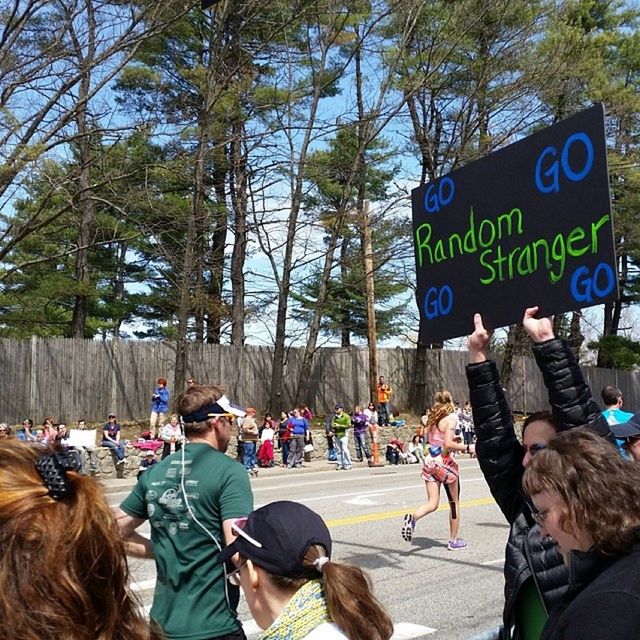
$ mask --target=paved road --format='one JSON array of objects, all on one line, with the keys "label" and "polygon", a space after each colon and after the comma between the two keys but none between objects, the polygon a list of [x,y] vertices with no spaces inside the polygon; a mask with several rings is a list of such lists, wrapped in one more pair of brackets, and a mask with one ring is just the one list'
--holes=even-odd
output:
[{"label": "paved road", "polygon": [[[370,573],[376,594],[389,611],[396,626],[395,639],[464,640],[498,624],[502,607],[503,578],[502,573],[504,549],[509,529],[492,498],[476,461],[462,458],[460,462],[462,482],[462,515],[461,534],[469,543],[468,550],[447,551],[448,529],[448,508],[444,492],[439,510],[420,522],[411,543],[404,542],[400,535],[402,516],[420,503],[425,497],[424,483],[420,480],[418,464],[335,472],[331,467],[315,463],[312,470],[284,471],[266,474],[252,481],[256,507],[281,498],[301,501],[321,514],[330,528],[334,542],[333,559],[360,565]],[[147,605],[151,601],[155,572],[152,561],[132,560],[132,572],[136,587]],[[245,603],[241,601],[240,616],[251,639],[258,632]],[[117,504],[126,496],[125,492],[109,494],[112,504]]]}]

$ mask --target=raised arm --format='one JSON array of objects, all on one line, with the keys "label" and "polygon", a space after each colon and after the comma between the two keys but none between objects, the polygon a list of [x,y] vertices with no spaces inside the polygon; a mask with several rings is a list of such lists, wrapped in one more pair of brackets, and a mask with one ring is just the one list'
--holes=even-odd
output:
[{"label": "raised arm", "polygon": [[523,327],[534,343],[533,354],[540,369],[548,392],[550,406],[560,430],[583,426],[594,429],[600,436],[606,436],[609,432],[609,426],[591,392],[573,352],[565,341],[554,336],[552,318],[534,318],[539,307],[532,307],[525,310],[523,321]]},{"label": "raised arm", "polygon": [[476,451],[482,471],[493,495],[508,521],[512,522],[521,510],[524,500],[520,490],[523,471],[522,462],[524,452],[516,437],[513,419],[499,376],[496,363],[486,358],[491,334],[484,326],[480,314],[474,314],[474,331],[468,338],[469,360],[466,370],[477,440]]}]

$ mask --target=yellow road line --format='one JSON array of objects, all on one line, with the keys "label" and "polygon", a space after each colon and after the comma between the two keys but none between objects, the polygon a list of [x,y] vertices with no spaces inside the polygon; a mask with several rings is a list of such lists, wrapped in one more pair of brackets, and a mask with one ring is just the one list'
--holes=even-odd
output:
[{"label": "yellow road line", "polygon": [[[326,523],[329,528],[375,521],[379,521],[396,518],[404,515],[408,510],[406,509],[353,516],[331,520],[327,520]],[[460,508],[467,508],[495,504],[495,500],[491,497],[460,502]],[[448,502],[440,505],[436,511],[445,511],[449,510]]]}]

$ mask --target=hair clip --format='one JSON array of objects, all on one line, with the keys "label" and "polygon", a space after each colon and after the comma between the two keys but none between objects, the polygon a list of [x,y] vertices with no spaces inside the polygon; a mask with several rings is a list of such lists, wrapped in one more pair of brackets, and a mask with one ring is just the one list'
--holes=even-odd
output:
[{"label": "hair clip", "polygon": [[52,498],[56,500],[60,500],[66,497],[70,492],[71,487],[66,472],[69,471],[78,471],[80,467],[80,459],[77,451],[61,452],[63,451],[54,451],[54,452],[42,454],[35,463],[36,469],[41,477]]}]

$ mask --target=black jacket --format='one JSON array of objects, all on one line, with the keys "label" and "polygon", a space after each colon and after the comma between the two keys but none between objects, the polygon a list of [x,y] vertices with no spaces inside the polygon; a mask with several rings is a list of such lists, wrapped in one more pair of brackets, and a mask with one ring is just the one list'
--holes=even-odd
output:
[{"label": "black jacket", "polygon": [[[543,538],[539,528],[532,519],[530,508],[521,487],[524,451],[516,437],[513,418],[502,387],[495,362],[488,361],[481,363],[468,365],[466,369],[477,439],[476,450],[481,468],[493,496],[511,526],[505,557],[505,603],[504,614],[505,638],[516,640],[521,636],[515,625],[515,606],[520,589],[529,578],[533,579],[546,611],[550,612],[566,591],[568,583],[568,572],[555,543]],[[609,427],[593,397],[573,354],[566,343],[558,338],[534,345],[533,351],[548,391],[551,409],[560,429],[589,425],[602,435],[609,433]]]},{"label": "black jacket", "polygon": [[606,556],[594,551],[583,552],[573,551],[570,555],[570,581],[568,590],[553,610],[540,640],[599,640],[606,638],[629,640],[640,637],[640,556],[640,542],[636,541],[631,553],[614,556]]}]

